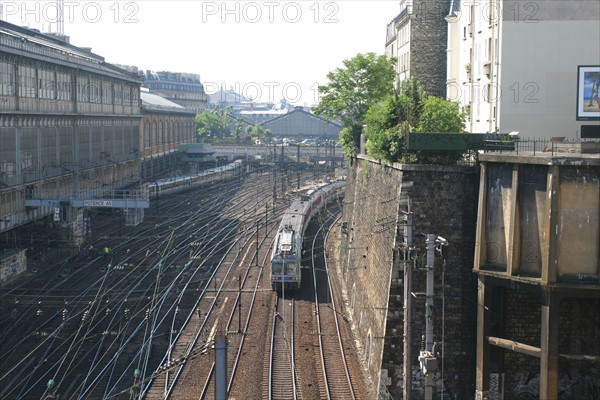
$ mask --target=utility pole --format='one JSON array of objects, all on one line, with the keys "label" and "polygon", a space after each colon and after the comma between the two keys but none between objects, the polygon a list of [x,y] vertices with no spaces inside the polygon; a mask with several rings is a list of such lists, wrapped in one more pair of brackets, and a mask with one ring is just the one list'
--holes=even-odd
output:
[{"label": "utility pole", "polygon": [[297,189],[300,189],[300,147],[301,146],[297,145],[297,162],[296,166],[297,170]]},{"label": "utility pole", "polygon": [[426,237],[427,250],[426,279],[426,298],[425,309],[426,323],[424,339],[424,348],[422,348],[419,356],[419,360],[422,372],[425,374],[426,379],[424,396],[425,400],[431,400],[433,397],[433,375],[437,370],[437,360],[432,352],[433,348],[433,314],[434,292],[434,269],[435,241],[436,235],[429,233]]},{"label": "utility pole", "polygon": [[275,168],[276,166],[274,162],[273,167],[273,186],[272,201],[274,206],[277,197],[276,192],[276,183],[277,179],[276,174],[276,170]]},{"label": "utility pole", "polygon": [[412,277],[411,250],[414,244],[413,239],[413,215],[410,210],[410,199],[406,219],[406,224],[404,227],[404,258],[403,262],[404,274],[404,324],[403,328],[404,333],[403,362],[403,400],[411,400],[412,396],[412,308],[411,281]]},{"label": "utility pole", "polygon": [[259,231],[260,227],[259,226],[260,220],[257,220],[256,231],[256,242],[255,261],[256,259],[255,265],[257,265],[258,267],[259,261],[258,257],[259,247]]},{"label": "utility pole", "polygon": [[425,346],[427,351],[431,352],[433,347],[433,318],[434,296],[434,267],[435,245],[435,239],[436,235],[432,234],[428,234],[426,239],[427,249],[426,282],[426,317]]},{"label": "utility pole", "polygon": [[448,245],[447,240],[434,234],[428,234],[426,237],[427,253],[426,278],[426,324],[424,340],[424,347],[421,351],[419,357],[420,366],[422,371],[426,376],[425,391],[424,399],[429,400],[433,399],[433,374],[438,371],[438,361],[433,350],[434,345],[433,340],[433,317],[434,295],[434,259],[436,246],[442,247]]}]

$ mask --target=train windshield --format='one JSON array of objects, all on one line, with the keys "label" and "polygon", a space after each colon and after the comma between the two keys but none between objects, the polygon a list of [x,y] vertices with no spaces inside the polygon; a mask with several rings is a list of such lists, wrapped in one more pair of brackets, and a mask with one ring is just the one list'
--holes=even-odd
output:
[{"label": "train windshield", "polygon": [[[299,265],[296,263],[277,263],[273,262],[271,268],[273,276],[274,275],[297,275],[299,272]],[[284,270],[284,265],[285,267],[285,272],[283,272]]]},{"label": "train windshield", "polygon": [[298,264],[286,264],[285,266],[287,275],[298,275],[299,270],[298,266],[299,268]]}]

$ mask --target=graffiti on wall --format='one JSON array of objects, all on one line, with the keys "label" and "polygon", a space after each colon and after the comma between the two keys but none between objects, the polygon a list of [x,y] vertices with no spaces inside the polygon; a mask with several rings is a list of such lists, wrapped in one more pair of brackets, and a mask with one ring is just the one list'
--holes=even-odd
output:
[{"label": "graffiti on wall", "polygon": [[[434,390],[437,397],[451,400],[457,398],[455,394],[451,389],[449,385],[449,379],[447,375],[443,380],[441,372],[437,372],[433,374],[433,380]],[[424,391],[426,382],[426,376],[418,366],[413,366],[412,371],[412,389],[414,394],[424,395]]]},{"label": "graffiti on wall", "polygon": [[[590,398],[600,398],[600,381],[596,378],[600,372],[592,368],[589,375],[583,376],[578,374],[572,373],[561,374],[558,384],[558,389],[559,399]],[[539,399],[539,373],[535,373],[523,371],[518,371],[515,375],[515,381],[511,390],[512,397],[520,399]]]},{"label": "graffiti on wall", "polygon": [[515,374],[514,383],[512,388],[512,392],[517,398],[530,399],[537,399],[539,396],[539,373],[535,373],[527,371],[519,371]]},{"label": "graffiti on wall", "polygon": [[26,261],[25,250],[24,250],[12,255],[11,255],[0,261],[0,282],[5,283],[13,279],[26,271]]}]

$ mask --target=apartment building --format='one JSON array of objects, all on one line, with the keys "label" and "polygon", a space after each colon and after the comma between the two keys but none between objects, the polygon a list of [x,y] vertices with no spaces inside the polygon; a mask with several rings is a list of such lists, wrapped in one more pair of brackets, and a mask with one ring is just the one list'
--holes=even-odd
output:
[{"label": "apartment building", "polygon": [[144,86],[150,89],[155,93],[171,101],[197,113],[201,113],[207,106],[208,97],[204,90],[204,87],[200,80],[200,75],[196,74],[166,71],[162,71],[156,72],[147,70],[145,73],[140,72],[140,76],[144,79]]},{"label": "apartment building", "polygon": [[459,102],[467,114],[467,130],[471,132],[520,132],[521,137],[539,138],[564,137],[572,139],[580,138],[582,129],[597,129],[600,113],[582,113],[578,109],[583,99],[582,72],[598,69],[600,65],[600,36],[599,32],[600,2],[584,0],[565,0],[534,2],[519,2],[499,0],[452,0],[448,17],[448,29],[447,98]]},{"label": "apartment building", "polygon": [[444,97],[446,92],[446,57],[447,27],[444,19],[448,13],[450,5],[450,0],[403,0],[399,2],[400,8],[399,14],[387,25],[386,38],[386,55],[397,58],[396,71],[396,84],[406,79],[413,77],[419,81],[429,95]]}]

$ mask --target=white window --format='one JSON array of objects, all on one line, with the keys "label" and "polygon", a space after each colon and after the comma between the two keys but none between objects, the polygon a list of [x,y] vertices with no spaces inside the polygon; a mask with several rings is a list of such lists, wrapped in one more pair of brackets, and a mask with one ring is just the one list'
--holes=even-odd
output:
[{"label": "white window", "polygon": [[35,98],[36,94],[36,77],[35,68],[21,65],[18,72],[19,76],[19,93],[20,97]]},{"label": "white window", "polygon": [[56,99],[56,84],[55,73],[51,71],[43,70],[38,70],[38,94],[39,98],[46,99]]},{"label": "white window", "polygon": [[13,64],[8,63],[4,62],[0,62],[0,95],[14,96],[14,68]]},{"label": "white window", "polygon": [[56,98],[59,100],[71,100],[71,75],[66,73],[62,73],[58,72],[56,73],[57,89],[57,94]]}]

